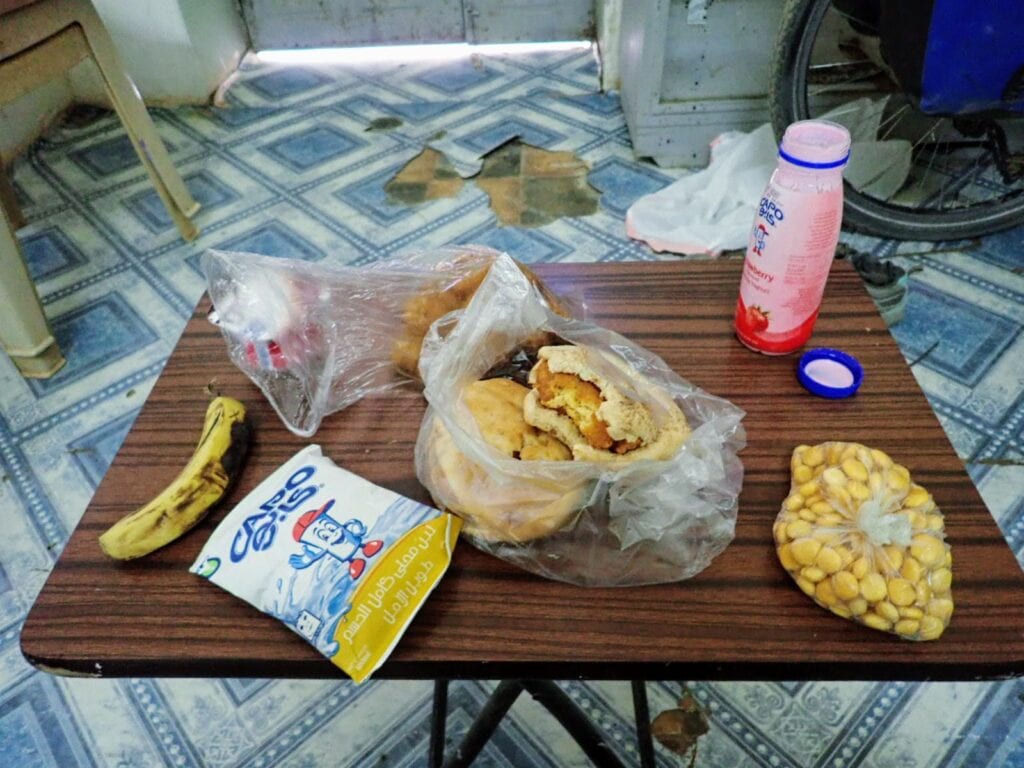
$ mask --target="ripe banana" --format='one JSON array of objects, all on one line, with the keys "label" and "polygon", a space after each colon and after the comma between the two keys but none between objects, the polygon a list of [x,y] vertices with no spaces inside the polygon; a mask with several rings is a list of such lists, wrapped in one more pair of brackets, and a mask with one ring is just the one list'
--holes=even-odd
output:
[{"label": "ripe banana", "polygon": [[191,458],[179,475],[159,494],[144,506],[122,518],[98,538],[100,545],[106,554],[115,559],[128,560],[143,556],[173,541],[195,526],[225,494],[241,470],[247,454],[251,435],[251,426],[242,403],[231,398],[221,396],[212,400],[207,410],[202,434]]}]

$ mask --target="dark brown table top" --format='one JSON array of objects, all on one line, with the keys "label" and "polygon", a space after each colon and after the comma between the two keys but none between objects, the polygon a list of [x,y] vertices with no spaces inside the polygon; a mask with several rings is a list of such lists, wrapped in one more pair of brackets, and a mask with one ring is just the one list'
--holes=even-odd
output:
[{"label": "dark brown table top", "polygon": [[[741,455],[746,470],[735,540],[707,569],[692,580],[667,585],[622,589],[587,589],[541,579],[460,543],[450,569],[376,678],[815,679],[971,679],[1024,674],[1024,576],[852,267],[836,262],[812,345],[841,347],[861,359],[867,376],[857,397],[836,403],[811,397],[796,381],[794,356],[773,358],[752,353],[737,343],[730,328],[741,262],[704,262],[545,265],[537,269],[556,288],[582,290],[594,320],[629,337],[663,357],[681,376],[745,409],[748,446]],[[329,677],[343,674],[282,624],[187,571],[209,534],[235,502],[307,442],[288,433],[256,388],[229,363],[221,334],[206,321],[203,300],[32,609],[22,632],[22,648],[29,661],[50,671],[104,675]],[[910,468],[916,481],[928,488],[943,511],[954,556],[954,614],[949,630],[936,642],[911,643],[837,618],[806,599],[776,560],[770,529],[789,486],[789,456],[794,445],[834,439],[856,441],[879,447]],[[96,539],[110,524],[154,495],[175,475],[192,451],[207,402],[206,385],[215,376],[220,390],[246,402],[257,429],[248,466],[229,499],[189,535],[139,562],[117,563],[102,555]],[[430,502],[413,473],[413,446],[425,402],[412,388],[365,400],[327,419],[314,439],[341,465],[399,493]]]}]

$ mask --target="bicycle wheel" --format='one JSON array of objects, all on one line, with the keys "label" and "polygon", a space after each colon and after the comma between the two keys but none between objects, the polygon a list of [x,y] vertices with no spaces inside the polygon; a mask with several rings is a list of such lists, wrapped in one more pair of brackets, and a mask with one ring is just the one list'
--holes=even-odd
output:
[{"label": "bicycle wheel", "polygon": [[795,120],[829,118],[850,128],[855,143],[845,181],[844,224],[861,231],[891,238],[934,241],[974,237],[1024,223],[1024,116],[1008,114],[961,117],[924,115],[904,92],[881,55],[874,19],[850,15],[850,0],[786,0],[774,54],[770,90],[772,124],[778,137]]}]

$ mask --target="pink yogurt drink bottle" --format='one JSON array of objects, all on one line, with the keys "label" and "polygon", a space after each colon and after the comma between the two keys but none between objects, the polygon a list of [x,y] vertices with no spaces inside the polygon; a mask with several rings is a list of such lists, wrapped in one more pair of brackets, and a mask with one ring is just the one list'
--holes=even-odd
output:
[{"label": "pink yogurt drink bottle", "polygon": [[842,171],[849,158],[850,138],[848,131],[840,125],[821,120],[796,122],[786,129],[779,151],[779,160],[761,199],[746,254],[734,324],[737,336],[746,347],[767,354],[787,354],[800,348],[810,338],[819,310],[826,281],[833,261],[842,221],[843,189]]}]

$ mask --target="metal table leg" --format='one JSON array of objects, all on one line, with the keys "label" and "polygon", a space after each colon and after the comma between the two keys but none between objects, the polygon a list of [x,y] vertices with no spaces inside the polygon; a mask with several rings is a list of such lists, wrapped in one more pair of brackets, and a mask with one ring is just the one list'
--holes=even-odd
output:
[{"label": "metal table leg", "polygon": [[[447,681],[435,681],[430,744],[429,768],[468,768],[483,749],[521,692],[526,691],[553,715],[583,750],[596,768],[626,768],[617,757],[602,732],[589,720],[584,712],[554,682],[543,680],[513,680],[500,682],[470,727],[456,751],[446,762],[444,758],[446,716],[447,712]],[[633,681],[632,688],[641,768],[655,768],[654,750],[649,727],[649,713],[645,684],[641,681]]]},{"label": "metal table leg", "polygon": [[641,768],[655,768],[655,756],[650,726],[651,721],[646,690],[646,682],[634,680],[631,684],[633,697],[635,721],[640,761]]},{"label": "metal table leg", "polygon": [[447,710],[448,680],[437,680],[434,684],[433,702],[431,720],[431,729],[428,762],[428,768],[442,768],[444,759]]}]

